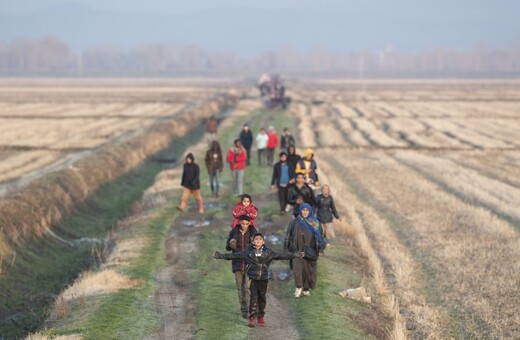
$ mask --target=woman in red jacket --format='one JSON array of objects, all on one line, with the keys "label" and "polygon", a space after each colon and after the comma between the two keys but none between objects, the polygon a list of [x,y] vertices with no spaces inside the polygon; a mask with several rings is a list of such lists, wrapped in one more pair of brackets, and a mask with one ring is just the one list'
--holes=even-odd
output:
[{"label": "woman in red jacket", "polygon": [[233,184],[234,193],[239,196],[243,194],[243,177],[245,165],[247,158],[246,150],[242,145],[240,139],[236,139],[232,148],[228,151],[226,159],[230,166],[230,170],[232,171]]}]

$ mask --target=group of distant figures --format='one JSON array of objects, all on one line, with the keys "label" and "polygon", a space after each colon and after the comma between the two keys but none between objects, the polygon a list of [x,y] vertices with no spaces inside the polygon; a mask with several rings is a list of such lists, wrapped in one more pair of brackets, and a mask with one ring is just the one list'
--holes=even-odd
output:
[{"label": "group of distant figures", "polygon": [[290,102],[290,97],[285,96],[285,87],[283,84],[283,75],[276,74],[271,76],[266,73],[263,73],[258,80],[257,85],[260,91],[261,96],[264,107],[270,109],[274,108],[279,107],[285,110]]},{"label": "group of distant figures", "polygon": [[[269,266],[272,260],[289,260],[295,284],[294,297],[310,296],[317,283],[317,260],[335,236],[334,229],[332,224],[333,218],[340,219],[328,185],[321,185],[321,194],[315,195],[314,191],[319,189],[320,184],[313,150],[306,149],[302,158],[296,152],[295,139],[287,128],[279,137],[273,127],[260,129],[254,140],[258,151],[257,166],[272,166],[271,189],[277,193],[281,215],[292,210],[292,217],[286,231],[283,253],[274,251],[265,245],[265,236],[259,231],[255,221],[260,210],[253,204],[251,195],[243,193],[244,169],[251,164],[251,149],[253,145],[253,134],[247,123],[242,129],[227,153],[225,159],[232,174],[234,194],[240,197],[240,201],[234,206],[232,213],[233,219],[225,247],[230,253],[225,254],[218,252],[213,253],[215,258],[231,260],[236,283],[242,316],[249,320],[249,327],[265,326],[266,295],[269,277]],[[209,175],[212,197],[220,198],[220,188],[219,179],[224,167],[224,158],[220,145],[216,138],[217,134],[218,120],[212,116],[206,123],[206,135],[209,146],[205,156],[205,164]],[[189,196],[192,195],[198,204],[200,214],[204,213],[203,201],[200,191],[199,166],[195,163],[193,154],[189,153],[186,157],[182,177],[183,194],[178,210],[185,211]],[[280,146],[279,161],[274,163],[274,152]]]}]

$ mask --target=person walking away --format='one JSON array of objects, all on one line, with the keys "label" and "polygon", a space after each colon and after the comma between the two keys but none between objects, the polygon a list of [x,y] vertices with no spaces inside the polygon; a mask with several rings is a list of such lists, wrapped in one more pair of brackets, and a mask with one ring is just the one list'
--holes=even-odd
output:
[{"label": "person walking away", "polygon": [[239,218],[244,215],[248,216],[250,218],[250,222],[251,226],[256,227],[255,223],[255,219],[257,218],[258,213],[258,209],[252,202],[252,197],[248,194],[242,194],[241,197],[240,202],[237,203],[233,209],[233,215],[234,219],[231,224],[231,228],[236,228],[239,223]]},{"label": "person walking away", "polygon": [[191,196],[192,194],[199,207],[199,213],[202,214],[204,213],[204,209],[203,200],[200,191],[200,170],[198,165],[194,161],[194,157],[192,153],[188,153],[185,159],[182,176],[181,184],[183,187],[183,193],[181,199],[181,204],[176,208],[182,212],[185,211],[190,194]]},{"label": "person walking away", "polygon": [[268,137],[267,152],[267,165],[269,166],[273,166],[274,162],[274,156],[275,150],[278,146],[279,141],[278,140],[278,136],[274,127],[271,125],[268,129],[268,134],[267,132]]},{"label": "person walking away", "polygon": [[261,128],[259,133],[257,134],[256,139],[256,145],[258,152],[258,165],[261,166],[265,164],[266,160],[266,153],[268,142],[268,136],[266,130],[263,128]]},{"label": "person walking away", "polygon": [[317,282],[317,264],[319,255],[323,250],[323,243],[321,237],[321,230],[318,221],[313,214],[311,206],[305,203],[301,205],[299,215],[289,223],[286,234],[284,245],[284,251],[294,253],[299,253],[304,256],[291,260],[291,263],[295,285],[295,290],[294,297],[299,298],[302,294],[309,297],[311,289],[315,289]]},{"label": "person walking away", "polygon": [[248,125],[246,124],[245,124],[242,129],[239,135],[239,138],[246,151],[247,156],[246,165],[250,165],[251,156],[250,155],[251,148],[253,144],[253,135]]},{"label": "person walking away", "polygon": [[295,172],[297,163],[302,158],[297,154],[296,153],[296,149],[294,145],[290,145],[288,146],[287,157],[287,162],[291,169]]},{"label": "person walking away", "polygon": [[317,162],[313,159],[314,155],[312,149],[306,149],[304,155],[304,157],[297,162],[295,172],[304,174],[308,181],[310,178],[310,183],[315,186],[319,186],[319,181],[318,176],[316,171],[317,169]]},{"label": "person walking away", "polygon": [[289,185],[295,183],[294,176],[294,169],[290,168],[287,162],[287,155],[284,151],[279,154],[279,161],[273,167],[273,172],[271,182],[271,189],[274,191],[276,187],[278,191],[278,198],[280,206],[280,214],[285,214],[285,210],[288,203],[288,193]]},{"label": "person walking away", "polygon": [[219,178],[221,173],[223,169],[223,158],[221,149],[220,145],[218,141],[215,140],[211,142],[210,149],[206,151],[205,163],[208,172],[210,184],[211,191],[213,196],[219,198]]},{"label": "person walking away", "polygon": [[236,139],[234,142],[233,147],[228,151],[226,159],[230,166],[230,170],[232,171],[233,185],[233,190],[236,195],[242,195],[243,191],[243,179],[245,164],[247,157],[246,152],[240,141],[240,139]]},{"label": "person walking away", "polygon": [[208,145],[211,145],[211,142],[217,139],[218,128],[219,122],[217,118],[213,115],[206,121],[205,131],[206,129],[206,140],[208,143]]},{"label": "person walking away", "polygon": [[296,175],[295,184],[290,187],[288,191],[288,203],[293,206],[293,216],[297,217],[300,212],[300,206],[304,203],[309,203],[313,210],[315,209],[316,205],[315,199],[313,191],[308,184],[305,183],[305,179],[304,175],[300,173]]},{"label": "person walking away", "polygon": [[280,141],[280,145],[281,151],[289,152],[288,151],[288,149],[290,145],[296,146],[295,145],[295,140],[288,128],[284,128],[283,133],[281,136]]},{"label": "person walking away", "polygon": [[268,286],[269,266],[273,260],[289,260],[297,256],[302,255],[288,252],[275,252],[266,246],[264,236],[260,233],[256,233],[253,238],[253,246],[240,253],[233,253],[223,254],[217,251],[212,255],[216,259],[223,259],[228,260],[243,259],[248,265],[247,273],[250,281],[249,327],[255,327],[255,317],[259,327],[265,326],[265,309],[267,304],[266,295]]},{"label": "person walking away", "polygon": [[335,236],[335,233],[333,225],[333,216],[340,221],[342,221],[336,209],[333,197],[330,194],[330,189],[328,185],[323,185],[321,189],[321,193],[316,197],[317,213],[317,218],[324,231],[324,238],[327,244],[328,245]]},{"label": "person walking away", "polygon": [[[250,224],[251,218],[247,215],[243,215],[239,217],[239,224],[237,228],[233,228],[229,233],[226,243],[226,250],[231,251],[234,253],[240,253],[251,247],[254,235],[258,232],[256,228]],[[249,304],[250,297],[249,290],[249,279],[247,275],[247,269],[245,259],[236,259],[232,261],[232,270],[234,274],[235,280],[241,312],[242,318],[248,318]]]}]

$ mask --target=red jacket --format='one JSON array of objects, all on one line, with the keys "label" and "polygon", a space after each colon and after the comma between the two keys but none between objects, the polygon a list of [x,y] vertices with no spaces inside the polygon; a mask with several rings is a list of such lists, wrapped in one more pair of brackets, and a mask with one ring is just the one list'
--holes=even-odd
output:
[{"label": "red jacket", "polygon": [[250,226],[255,226],[255,218],[257,217],[258,211],[257,207],[255,206],[251,203],[246,207],[241,203],[243,202],[238,202],[235,206],[233,210],[233,215],[234,219],[232,223],[231,222],[231,227],[234,228],[239,224],[239,220],[240,216],[244,215],[248,215],[251,219]]},{"label": "red jacket", "polygon": [[278,145],[278,135],[275,133],[268,133],[268,141],[267,148],[275,149]]},{"label": "red jacket", "polygon": [[237,154],[236,155],[233,148],[231,148],[228,152],[226,159],[226,161],[230,164],[230,168],[232,171],[236,169],[241,170],[245,169],[245,163],[247,159],[247,155],[244,149],[240,149],[242,150]]}]

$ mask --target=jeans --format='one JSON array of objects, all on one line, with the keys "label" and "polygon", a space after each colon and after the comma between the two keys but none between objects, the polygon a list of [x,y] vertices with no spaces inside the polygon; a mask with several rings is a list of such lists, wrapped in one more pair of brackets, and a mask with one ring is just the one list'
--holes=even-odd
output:
[{"label": "jeans", "polygon": [[280,211],[285,212],[286,207],[288,203],[287,201],[288,197],[288,186],[282,187],[283,186],[278,186],[278,196],[280,207]]},{"label": "jeans", "polygon": [[242,314],[246,314],[249,310],[250,294],[249,285],[250,287],[250,280],[247,275],[245,271],[238,271],[234,272],[237,291]]},{"label": "jeans", "polygon": [[236,169],[232,171],[233,183],[233,189],[235,194],[238,195],[242,195],[243,193],[243,182],[244,170],[240,170]]},{"label": "jeans", "polygon": [[267,149],[263,148],[265,149],[258,149],[258,165],[260,166],[266,164],[266,155]]},{"label": "jeans", "polygon": [[220,173],[218,169],[215,169],[210,175],[209,177],[211,190],[212,194],[214,194],[218,195],[219,193],[219,177]]},{"label": "jeans", "polygon": [[250,280],[250,307],[249,311],[251,316],[265,316],[266,299],[266,295],[268,284],[268,280]]}]

